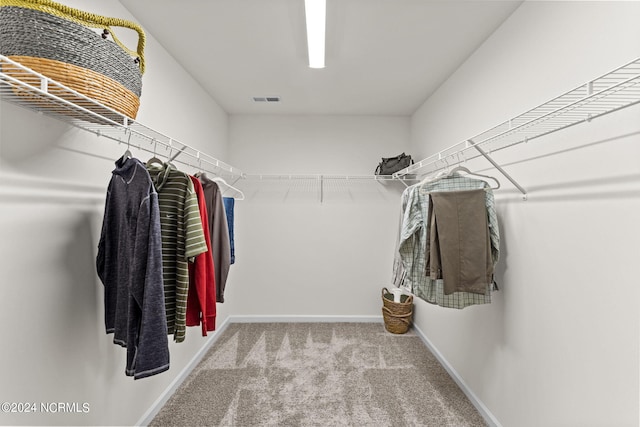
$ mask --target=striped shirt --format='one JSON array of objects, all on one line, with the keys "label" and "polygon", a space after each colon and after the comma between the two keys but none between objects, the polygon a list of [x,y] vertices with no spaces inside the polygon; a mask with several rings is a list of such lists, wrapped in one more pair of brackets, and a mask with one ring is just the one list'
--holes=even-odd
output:
[{"label": "striped shirt", "polygon": [[500,241],[497,217],[495,208],[494,197],[489,184],[482,180],[474,179],[455,174],[448,177],[441,178],[433,182],[411,186],[405,190],[402,196],[402,204],[403,212],[398,249],[398,256],[401,262],[394,263],[394,279],[396,286],[400,285],[398,278],[402,277],[402,286],[419,298],[431,303],[444,307],[461,309],[471,305],[491,303],[492,285],[487,286],[485,294],[480,294],[465,292],[455,292],[445,296],[442,279],[432,280],[426,271],[426,254],[429,250],[429,245],[427,239],[429,193],[436,191],[453,191],[479,189],[484,189],[486,193],[485,202],[487,209],[493,263],[494,267],[498,261]]},{"label": "striped shirt", "polygon": [[158,193],[162,242],[162,258],[165,300],[168,334],[173,333],[175,342],[184,342],[186,329],[186,310],[189,284],[188,269],[189,260],[207,250],[196,194],[190,177],[169,164],[165,163],[161,167],[154,165],[146,165]]}]

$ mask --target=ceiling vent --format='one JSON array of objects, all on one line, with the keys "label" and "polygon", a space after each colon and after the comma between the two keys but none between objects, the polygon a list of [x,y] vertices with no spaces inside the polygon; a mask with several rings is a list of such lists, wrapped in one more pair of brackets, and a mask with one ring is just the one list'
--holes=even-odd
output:
[{"label": "ceiling vent", "polygon": [[279,103],[280,101],[280,97],[278,96],[270,96],[266,97],[253,97],[253,101],[257,103]]}]

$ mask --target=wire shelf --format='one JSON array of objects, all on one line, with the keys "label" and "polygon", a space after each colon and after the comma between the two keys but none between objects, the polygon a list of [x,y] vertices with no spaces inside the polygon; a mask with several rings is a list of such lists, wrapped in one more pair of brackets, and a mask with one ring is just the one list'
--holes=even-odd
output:
[{"label": "wire shelf", "polygon": [[160,156],[159,148],[164,150],[163,157],[166,156],[170,161],[193,167],[219,176],[240,177],[244,175],[242,171],[205,153],[142,124],[20,64],[0,54],[0,98],[24,108],[37,111],[92,133]]},{"label": "wire shelf", "polygon": [[316,181],[325,180],[337,180],[372,181],[370,180],[379,181],[397,180],[391,175],[349,175],[327,174],[245,174],[244,178],[251,180],[318,180]]},{"label": "wire shelf", "polygon": [[428,175],[451,166],[483,155],[491,161],[486,155],[521,143],[530,141],[549,134],[602,116],[636,104],[640,102],[640,58],[633,61],[534,108],[468,139],[453,145],[394,174],[397,179],[408,174]]},{"label": "wire shelf", "polygon": [[477,157],[484,156],[524,194],[527,194],[488,154],[582,123],[636,104],[640,102],[640,58],[635,60],[551,100],[470,138],[453,145],[390,176],[360,175],[281,174],[277,175],[248,175],[226,163],[127,117],[0,54],[0,97],[4,100],[32,110],[38,111],[100,136],[156,154],[158,147],[163,148],[169,160],[221,176],[234,179],[273,180],[314,180],[322,183],[332,180],[374,180],[380,182],[395,180],[408,181],[419,176],[424,176]]}]

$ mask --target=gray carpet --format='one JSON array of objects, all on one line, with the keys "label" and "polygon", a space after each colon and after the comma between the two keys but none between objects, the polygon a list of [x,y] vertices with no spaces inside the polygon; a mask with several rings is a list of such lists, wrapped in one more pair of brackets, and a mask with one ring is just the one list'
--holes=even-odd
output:
[{"label": "gray carpet", "polygon": [[228,326],[208,353],[153,420],[150,426],[324,426],[392,427],[421,426],[485,426],[483,419],[417,335],[410,330],[407,334],[398,335],[387,332],[382,323],[235,323]]}]

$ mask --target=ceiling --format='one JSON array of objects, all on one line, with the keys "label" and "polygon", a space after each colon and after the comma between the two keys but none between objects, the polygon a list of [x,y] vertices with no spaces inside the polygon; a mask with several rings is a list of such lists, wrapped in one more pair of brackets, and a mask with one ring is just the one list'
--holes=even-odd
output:
[{"label": "ceiling", "polygon": [[[304,0],[120,0],[147,32],[161,44],[229,114],[302,114],[411,115],[519,5],[522,1],[452,0],[327,0],[326,49],[326,68],[312,69],[308,67],[304,10]],[[257,103],[252,100],[256,97],[280,96],[279,103]],[[148,67],[162,66],[151,63]]]}]

